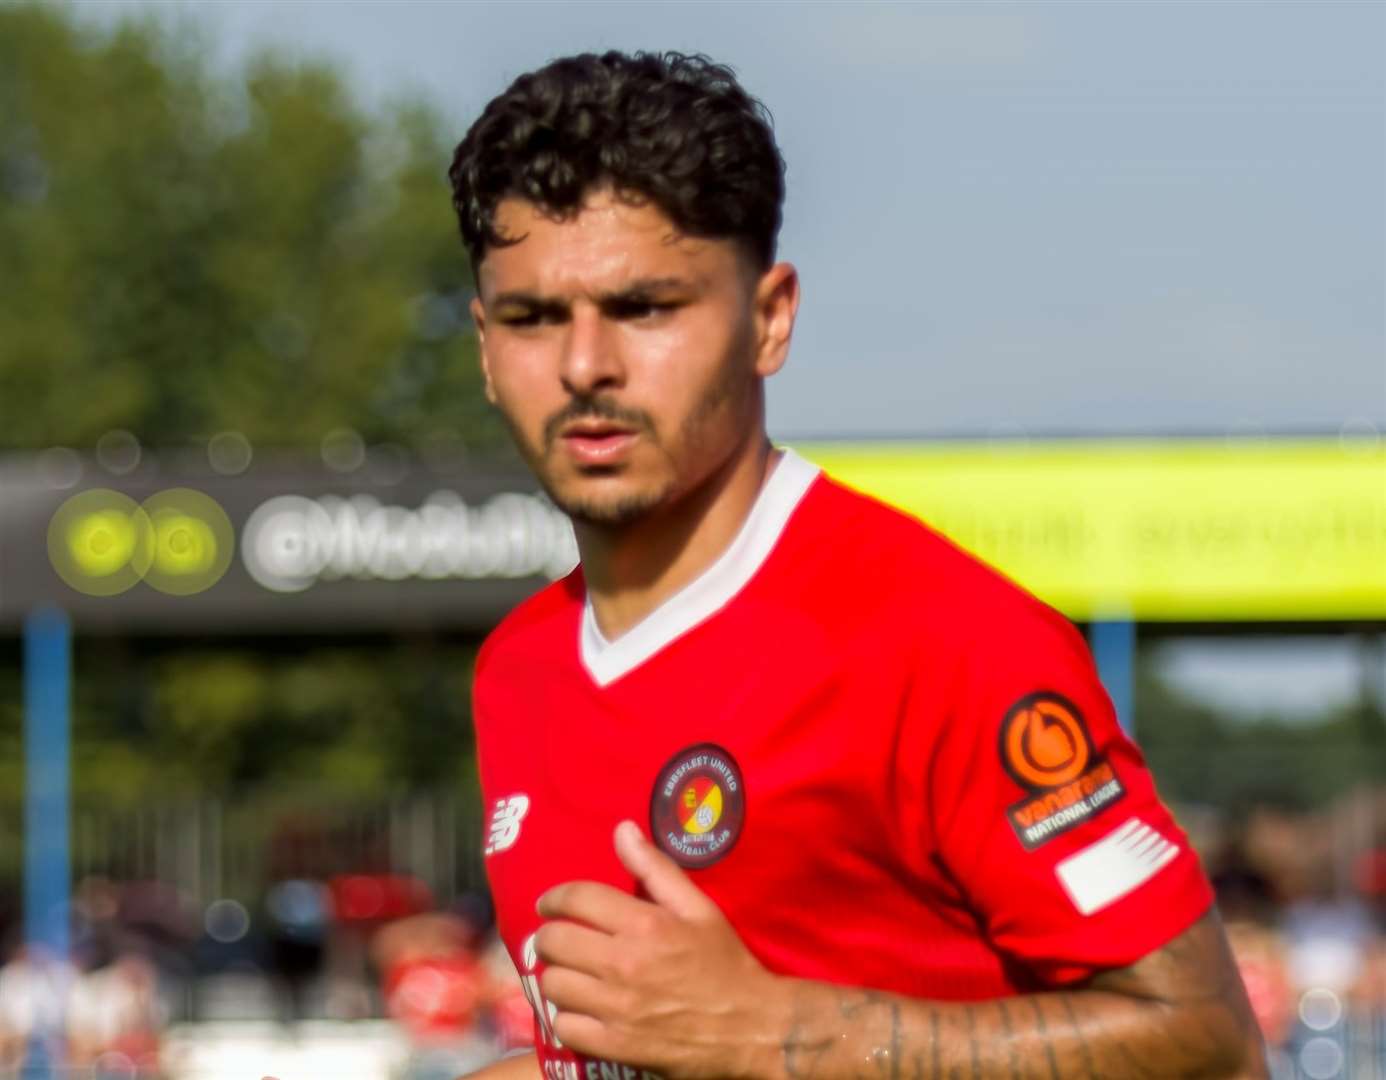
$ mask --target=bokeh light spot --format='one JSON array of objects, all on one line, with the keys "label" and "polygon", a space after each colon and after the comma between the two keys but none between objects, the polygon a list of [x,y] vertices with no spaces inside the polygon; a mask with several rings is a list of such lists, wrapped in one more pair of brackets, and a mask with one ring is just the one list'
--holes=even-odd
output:
[{"label": "bokeh light spot", "polygon": [[96,443],[96,457],[99,464],[109,472],[119,475],[126,475],[139,466],[142,452],[139,441],[131,432],[119,429],[104,433]]},{"label": "bokeh light spot", "polygon": [[204,912],[204,928],[209,937],[222,944],[229,944],[241,940],[250,930],[250,919],[246,908],[236,900],[223,898],[210,902]]},{"label": "bokeh light spot", "polygon": [[1321,1036],[1309,1039],[1302,1047],[1299,1056],[1299,1066],[1305,1076],[1312,1080],[1337,1080],[1345,1076],[1344,1071],[1345,1058],[1341,1047],[1334,1040]]},{"label": "bokeh light spot", "polygon": [[253,448],[245,435],[237,431],[224,431],[215,435],[209,440],[207,450],[209,462],[213,470],[223,475],[238,475],[248,469],[253,457]]},{"label": "bokeh light spot", "polygon": [[193,489],[180,488],[163,491],[147,499],[142,506],[153,527],[153,558],[144,578],[151,587],[173,595],[190,595],[208,589],[222,577],[230,565],[235,543],[234,531],[226,513],[214,499]]},{"label": "bokeh light spot", "polygon": [[1342,1017],[1343,1011],[1341,1001],[1333,991],[1327,988],[1320,987],[1307,990],[1300,999],[1298,1013],[1305,1026],[1315,1031],[1327,1031],[1336,1025]]},{"label": "bokeh light spot", "polygon": [[351,472],[361,467],[366,459],[366,449],[363,439],[355,430],[340,427],[329,432],[323,438],[321,444],[321,454],[324,464],[329,468],[338,472]]},{"label": "bokeh light spot", "polygon": [[61,505],[50,520],[47,538],[50,561],[58,575],[72,588],[87,595],[110,596],[124,592],[138,582],[148,569],[153,555],[153,531],[149,518],[134,500],[121,493],[107,489],[91,489],[72,496]]}]

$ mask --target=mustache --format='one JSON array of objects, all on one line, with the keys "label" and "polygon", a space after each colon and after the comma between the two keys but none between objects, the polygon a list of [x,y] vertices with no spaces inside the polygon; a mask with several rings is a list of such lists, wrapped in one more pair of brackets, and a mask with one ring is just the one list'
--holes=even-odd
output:
[{"label": "mustache", "polygon": [[649,415],[641,410],[624,407],[607,398],[591,397],[575,397],[563,408],[546,420],[543,433],[546,446],[552,445],[565,425],[578,420],[593,419],[610,421],[649,434],[653,434],[653,422]]}]

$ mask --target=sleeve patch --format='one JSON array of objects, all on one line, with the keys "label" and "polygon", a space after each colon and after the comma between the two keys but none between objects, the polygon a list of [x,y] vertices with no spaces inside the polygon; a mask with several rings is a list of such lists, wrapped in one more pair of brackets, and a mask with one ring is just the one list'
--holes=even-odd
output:
[{"label": "sleeve patch", "polygon": [[1148,880],[1177,856],[1181,848],[1135,816],[1107,836],[1059,862],[1054,869],[1060,882],[1081,915],[1091,915],[1131,892]]},{"label": "sleeve patch", "polygon": [[1082,713],[1070,700],[1048,690],[1022,696],[1007,712],[1000,731],[999,746],[1001,761],[1009,774],[1028,794],[1007,810],[1007,817],[1026,850],[1031,850],[1074,827],[1123,797],[1126,790],[1110,763],[1094,750]]}]

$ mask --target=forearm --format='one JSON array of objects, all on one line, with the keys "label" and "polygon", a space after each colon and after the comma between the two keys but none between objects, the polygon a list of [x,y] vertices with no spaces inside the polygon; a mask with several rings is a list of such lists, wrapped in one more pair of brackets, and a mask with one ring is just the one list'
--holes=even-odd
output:
[{"label": "forearm", "polygon": [[548,891],[538,905],[547,922],[536,933],[536,951],[545,964],[539,988],[550,1007],[553,1033],[574,1052],[683,1080],[832,1080],[866,1075],[870,1080],[1005,1080],[1265,1078],[1260,1035],[1215,910],[1128,966],[1100,970],[1080,986],[1068,990],[975,1003],[947,1003],[837,986],[772,973],[747,950],[719,909],[631,827],[617,831],[617,853],[653,898],[646,902],[599,883],[571,882]]},{"label": "forearm", "polygon": [[[536,1054],[532,1051],[505,1057],[481,1069],[466,1075],[465,1080],[538,1080],[542,1075]],[[465,1079],[459,1076],[458,1080]]]},{"label": "forearm", "polygon": [[1211,1078],[1266,1078],[1262,1040],[1216,913],[1211,911],[1185,932],[1130,966],[1101,972],[1078,988],[975,1003],[934,1002],[795,979],[778,979],[769,1000],[774,1016],[762,1015],[756,1071],[769,1080],[820,1080],[861,1075],[863,1066],[881,1080],[943,1080],[949,1078],[1025,1080]]},{"label": "forearm", "polygon": [[885,1080],[931,1080],[955,1077],[1054,1080],[1076,1078],[1263,1077],[1258,1038],[1249,1032],[1239,1008],[1210,992],[1205,1000],[1173,1005],[1095,989],[1048,993],[967,1004],[927,1002],[876,992],[794,980],[786,984],[779,1038],[763,1049],[764,1072],[774,1080],[827,1080],[871,1074]]}]

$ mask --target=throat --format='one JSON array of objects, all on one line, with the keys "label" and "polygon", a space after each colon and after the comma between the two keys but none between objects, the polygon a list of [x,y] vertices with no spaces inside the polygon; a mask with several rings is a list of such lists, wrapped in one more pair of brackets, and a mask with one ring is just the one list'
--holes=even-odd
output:
[{"label": "throat", "polygon": [[649,515],[619,530],[603,530],[578,526],[578,540],[596,628],[607,642],[613,642],[634,628],[711,568],[726,552],[744,526],[781,455],[768,447],[740,466],[708,479],[698,490],[659,513]]},{"label": "throat", "polygon": [[819,470],[789,451],[774,465],[774,473],[752,499],[749,511],[737,519],[741,525],[715,555],[691,565],[701,568],[689,575],[662,578],[665,589],[603,593],[588,581],[589,590],[581,624],[580,653],[587,672],[598,686],[604,687],[630,673],[677,642],[681,637],[724,611],[764,568],[788,527],[799,503],[808,495]]}]

